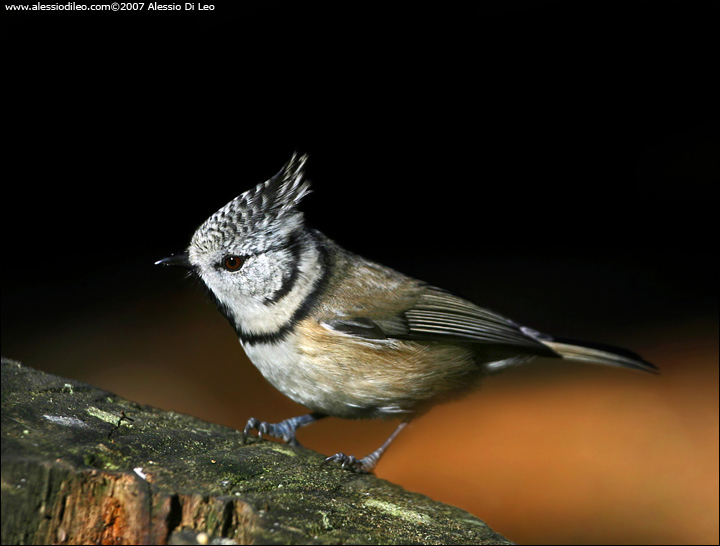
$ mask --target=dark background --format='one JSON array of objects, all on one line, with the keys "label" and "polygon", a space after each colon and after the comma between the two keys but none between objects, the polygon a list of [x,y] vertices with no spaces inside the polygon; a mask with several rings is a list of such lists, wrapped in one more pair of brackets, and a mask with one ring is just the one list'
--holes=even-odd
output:
[{"label": "dark background", "polygon": [[[302,412],[270,388],[244,360],[229,327],[182,272],[151,267],[154,261],[186,247],[196,226],[224,203],[275,173],[295,150],[311,155],[307,170],[315,192],[302,203],[310,223],[351,250],[448,289],[548,333],[627,345],[664,369],[662,379],[622,375],[617,384],[685,385],[669,414],[705,415],[696,436],[716,440],[687,452],[717,469],[717,197],[719,132],[719,4],[715,2],[502,2],[280,3],[218,4],[214,13],[4,13],[0,74],[2,150],[2,354],[42,369],[88,381],[139,401],[241,427],[249,413],[270,421]],[[674,514],[685,498],[701,499],[690,515],[675,516],[699,534],[662,522],[625,527],[616,537],[596,511],[574,531],[521,526],[550,501],[535,499],[516,514],[517,497],[527,497],[527,482],[502,481],[497,491],[462,495],[466,479],[447,477],[439,490],[422,478],[434,474],[421,459],[412,477],[394,469],[390,450],[377,474],[476,513],[510,538],[522,542],[717,541],[717,480],[695,480],[675,473],[688,462],[681,453],[657,473],[674,475],[681,489],[668,489],[666,509]],[[619,372],[560,364],[509,373],[517,384],[551,389],[571,373],[575,389]],[[329,452],[347,450],[336,429],[326,428],[307,445]],[[363,455],[383,439],[376,425],[356,424],[369,435],[353,448]],[[668,443],[645,448],[656,452],[678,443],[677,429],[648,433]],[[498,400],[527,400],[511,383],[496,383],[509,391]],[[628,400],[667,403],[668,396],[652,392],[648,401],[630,391]],[[427,440],[436,430],[420,421],[412,432]],[[659,495],[643,482],[631,487],[644,499]],[[628,491],[609,490],[605,507]],[[488,470],[469,469],[486,485]],[[557,411],[566,414],[579,410],[569,402]],[[592,497],[583,476],[577,489]],[[640,466],[648,453],[634,450]],[[516,465],[499,460],[500,472]],[[482,395],[494,396],[490,381]]]}]

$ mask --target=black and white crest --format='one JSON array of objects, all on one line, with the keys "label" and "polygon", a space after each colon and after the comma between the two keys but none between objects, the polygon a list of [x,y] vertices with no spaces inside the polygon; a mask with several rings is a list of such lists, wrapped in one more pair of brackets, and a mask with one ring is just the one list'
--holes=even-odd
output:
[{"label": "black and white crest", "polygon": [[242,250],[242,254],[255,254],[266,251],[270,241],[285,240],[303,226],[303,213],[297,209],[297,204],[311,191],[309,182],[304,180],[304,166],[309,156],[293,154],[291,158],[277,174],[265,182],[235,198],[207,219],[197,230],[193,236],[190,246],[198,251],[204,252],[222,249],[231,250]]}]

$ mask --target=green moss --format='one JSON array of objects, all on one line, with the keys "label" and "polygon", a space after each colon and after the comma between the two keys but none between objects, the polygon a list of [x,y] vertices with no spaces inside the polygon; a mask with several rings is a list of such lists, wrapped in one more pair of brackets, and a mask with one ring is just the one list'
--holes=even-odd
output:
[{"label": "green moss", "polygon": [[396,504],[380,500],[373,499],[369,499],[364,502],[364,505],[372,508],[376,508],[395,517],[401,518],[410,523],[417,524],[423,524],[427,525],[431,524],[431,520],[427,515],[421,514],[413,510],[400,506]]}]

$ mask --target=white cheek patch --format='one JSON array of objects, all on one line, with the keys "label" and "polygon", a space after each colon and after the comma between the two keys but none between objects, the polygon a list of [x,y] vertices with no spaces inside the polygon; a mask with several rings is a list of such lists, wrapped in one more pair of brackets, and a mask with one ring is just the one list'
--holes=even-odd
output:
[{"label": "white cheek patch", "polygon": [[283,287],[284,279],[284,274],[292,264],[286,263],[292,260],[283,260],[276,252],[271,255],[265,254],[249,258],[239,271],[228,276],[228,281],[236,285],[239,291],[244,295],[261,300],[268,299]]}]

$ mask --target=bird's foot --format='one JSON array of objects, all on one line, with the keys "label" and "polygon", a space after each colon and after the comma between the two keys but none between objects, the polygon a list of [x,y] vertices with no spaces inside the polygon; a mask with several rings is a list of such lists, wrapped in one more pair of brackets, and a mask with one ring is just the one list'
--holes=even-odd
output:
[{"label": "bird's foot", "polygon": [[243,443],[246,443],[250,431],[254,429],[258,431],[258,438],[262,439],[264,434],[275,438],[279,438],[290,445],[295,446],[301,446],[295,437],[296,426],[292,426],[291,419],[286,420],[279,423],[270,423],[253,418],[250,418],[247,423],[243,431]]},{"label": "bird's foot", "polygon": [[400,423],[396,429],[386,441],[378,449],[361,459],[357,459],[355,456],[338,453],[326,458],[322,464],[325,464],[332,461],[341,463],[341,468],[358,473],[372,473],[382,455],[398,434],[409,423],[409,419]]},{"label": "bird's foot", "polygon": [[299,428],[307,425],[325,417],[325,415],[320,413],[315,412],[309,414],[291,418],[277,423],[270,423],[253,418],[249,419],[243,431],[243,443],[246,442],[250,431],[254,429],[258,431],[258,436],[261,440],[265,435],[281,439],[292,446],[302,446],[295,437],[295,432]]},{"label": "bird's foot", "polygon": [[321,463],[324,464],[331,462],[337,462],[341,463],[341,468],[343,469],[350,470],[357,473],[372,473],[373,470],[377,463],[377,459],[374,459],[369,456],[358,460],[354,455],[346,455],[343,453],[338,453],[328,457]]}]

